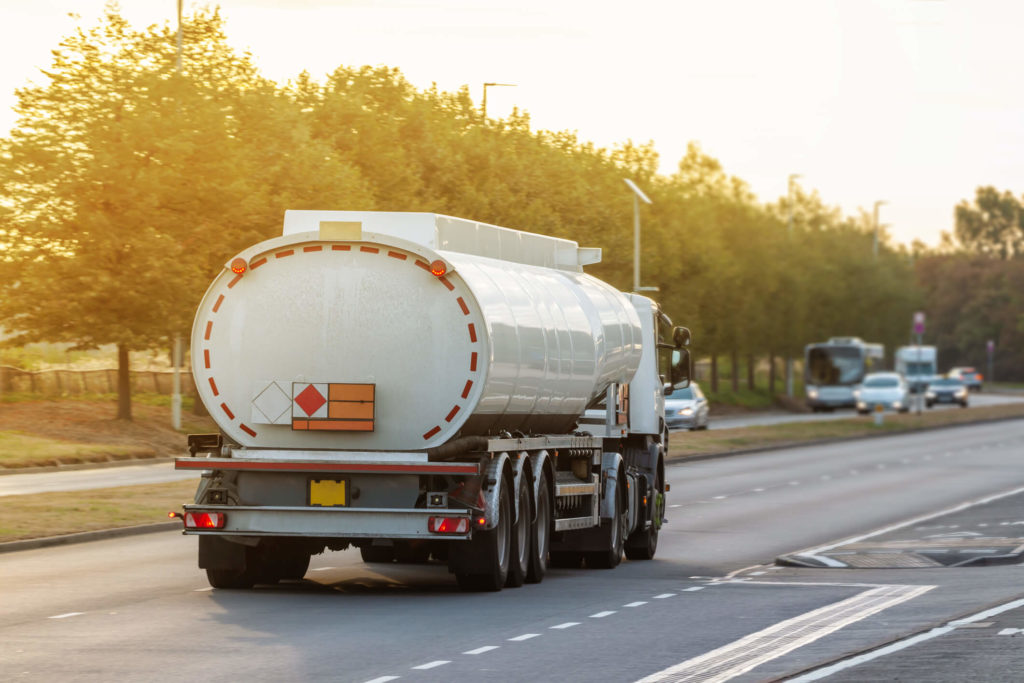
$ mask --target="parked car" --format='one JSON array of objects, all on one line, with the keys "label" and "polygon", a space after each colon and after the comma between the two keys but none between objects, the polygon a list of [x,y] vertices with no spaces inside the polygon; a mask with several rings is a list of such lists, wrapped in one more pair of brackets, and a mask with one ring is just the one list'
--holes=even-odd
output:
[{"label": "parked car", "polygon": [[884,408],[905,412],[909,411],[910,405],[910,388],[905,378],[897,372],[880,372],[867,374],[860,385],[854,391],[857,411],[861,414],[866,414],[880,406]]},{"label": "parked car", "polygon": [[665,394],[665,419],[667,427],[671,430],[682,429],[707,429],[709,424],[709,402],[697,384],[691,381],[687,388],[674,388],[671,394]]},{"label": "parked car", "polygon": [[968,386],[958,378],[948,377],[932,381],[925,394],[926,407],[930,408],[936,403],[958,403],[965,409],[968,405]]},{"label": "parked car", "polygon": [[962,367],[955,367],[951,369],[947,375],[948,377],[961,380],[968,389],[972,391],[981,391],[983,378],[982,374],[977,371],[972,367],[964,366]]}]

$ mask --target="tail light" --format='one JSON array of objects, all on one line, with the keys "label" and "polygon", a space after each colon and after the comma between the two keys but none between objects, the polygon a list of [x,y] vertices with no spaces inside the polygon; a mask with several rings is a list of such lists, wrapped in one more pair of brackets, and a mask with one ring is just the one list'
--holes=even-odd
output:
[{"label": "tail light", "polygon": [[219,529],[224,527],[226,523],[226,515],[222,513],[196,512],[186,512],[184,516],[184,526],[188,529]]},{"label": "tail light", "polygon": [[470,523],[467,517],[429,517],[428,522],[428,531],[435,533],[458,534],[465,534],[469,532]]}]

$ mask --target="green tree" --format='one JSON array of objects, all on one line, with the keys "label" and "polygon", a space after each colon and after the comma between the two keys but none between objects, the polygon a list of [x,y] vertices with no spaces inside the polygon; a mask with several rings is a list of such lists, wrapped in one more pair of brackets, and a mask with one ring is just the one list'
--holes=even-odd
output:
[{"label": "green tree", "polygon": [[969,251],[984,255],[993,255],[1003,259],[1013,258],[1024,254],[1024,207],[1019,199],[1009,191],[1000,192],[990,186],[978,187],[973,205],[965,200],[956,206],[954,234],[956,238]]},{"label": "green tree", "polygon": [[166,26],[134,31],[111,6],[98,26],[74,33],[56,49],[46,85],[18,90],[18,121],[0,156],[1,203],[11,207],[8,252],[12,254],[0,294],[0,314],[8,330],[18,332],[9,344],[41,340],[74,342],[83,347],[118,345],[118,418],[131,419],[128,351],[168,345],[170,339],[190,329],[193,311],[212,276],[238,248],[278,232],[284,208],[303,208],[324,201],[371,204],[372,200],[357,170],[327,147],[311,143],[298,106],[258,74],[248,55],[238,56],[227,44],[220,15],[204,9],[185,19],[181,72],[176,71],[175,32]]}]

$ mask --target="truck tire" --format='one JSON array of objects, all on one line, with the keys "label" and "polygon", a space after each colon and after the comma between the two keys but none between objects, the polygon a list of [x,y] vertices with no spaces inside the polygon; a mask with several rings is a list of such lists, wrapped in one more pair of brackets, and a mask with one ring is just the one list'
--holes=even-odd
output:
[{"label": "truck tire", "polygon": [[602,528],[607,529],[608,539],[608,549],[599,551],[589,551],[584,553],[588,568],[609,569],[616,567],[621,561],[624,548],[626,529],[628,519],[623,506],[621,493],[626,487],[620,487],[614,498],[614,513],[612,519],[603,521]]},{"label": "truck tire", "polygon": [[393,546],[376,546],[368,545],[360,548],[361,557],[364,563],[392,563],[395,559],[395,552]]},{"label": "truck tire", "polygon": [[511,561],[512,531],[512,511],[509,479],[503,479],[499,498],[497,523],[494,529],[477,533],[469,543],[472,544],[470,550],[480,561],[478,568],[484,570],[475,572],[456,572],[456,578],[460,589],[470,591],[500,591],[507,581]]},{"label": "truck tire", "polygon": [[531,521],[533,517],[531,506],[530,485],[524,473],[520,478],[517,496],[519,514],[511,530],[511,541],[510,564],[505,586],[514,588],[522,586],[529,570],[531,547]]},{"label": "truck tire", "polygon": [[665,501],[661,483],[660,476],[656,476],[653,492],[654,500],[654,508],[651,514],[651,524],[646,530],[636,531],[630,536],[625,545],[625,556],[631,560],[651,560],[655,555],[657,546],[661,520],[664,514]]},{"label": "truck tire", "polygon": [[547,570],[550,541],[550,530],[553,513],[547,473],[542,470],[540,476],[536,505],[536,514],[531,526],[529,566],[526,581],[530,583],[538,583],[542,581]]},{"label": "truck tire", "polygon": [[254,577],[247,570],[217,569],[212,569],[208,568],[206,571],[209,584],[213,587],[219,589],[249,589],[253,587],[255,583]]},{"label": "truck tire", "polygon": [[303,579],[308,570],[310,562],[310,553],[301,551],[295,551],[280,555],[274,558],[270,570],[277,580],[292,580],[297,581]]}]

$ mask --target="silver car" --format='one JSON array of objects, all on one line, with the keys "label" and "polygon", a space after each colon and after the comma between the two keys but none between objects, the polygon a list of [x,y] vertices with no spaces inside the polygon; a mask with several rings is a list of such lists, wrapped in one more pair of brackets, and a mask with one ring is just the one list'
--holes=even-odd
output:
[{"label": "silver car", "polygon": [[671,430],[686,429],[695,430],[708,428],[709,420],[709,403],[700,388],[695,382],[691,382],[688,388],[674,388],[671,394],[665,394],[665,419],[667,427]]},{"label": "silver car", "polygon": [[910,390],[908,384],[903,376],[895,372],[879,372],[867,374],[860,385],[853,391],[856,402],[857,413],[866,414],[880,406],[884,409],[889,409],[901,412],[908,412],[910,408]]}]

